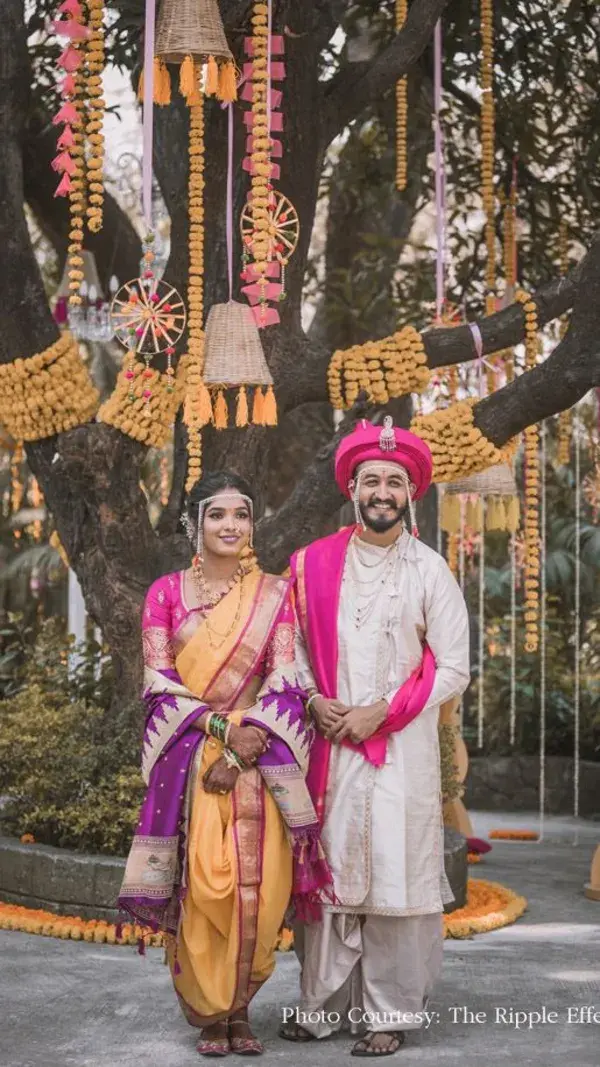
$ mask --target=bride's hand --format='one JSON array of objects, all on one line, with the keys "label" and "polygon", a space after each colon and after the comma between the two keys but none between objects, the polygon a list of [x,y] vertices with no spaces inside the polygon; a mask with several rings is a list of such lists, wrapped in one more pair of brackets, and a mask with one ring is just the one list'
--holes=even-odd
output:
[{"label": "bride's hand", "polygon": [[203,776],[203,783],[204,791],[208,793],[219,794],[226,794],[232,792],[236,784],[240,771],[234,767],[229,767],[224,758],[220,756],[210,767]]},{"label": "bride's hand", "polygon": [[266,750],[268,736],[267,732],[251,725],[245,726],[237,726],[232,724],[229,732],[227,746],[234,751],[244,764],[253,764],[256,760]]}]

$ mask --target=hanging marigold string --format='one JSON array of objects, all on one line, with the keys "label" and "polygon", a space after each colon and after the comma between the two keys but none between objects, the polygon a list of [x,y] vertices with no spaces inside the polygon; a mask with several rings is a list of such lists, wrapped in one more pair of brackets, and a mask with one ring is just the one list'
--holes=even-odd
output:
[{"label": "hanging marigold string", "polygon": [[481,168],[482,196],[484,211],[486,216],[485,239],[487,256],[486,271],[486,302],[488,315],[493,312],[495,296],[495,204],[494,181],[495,129],[495,108],[493,94],[493,0],[482,0],[480,9],[482,54],[481,65],[481,145],[482,151]]},{"label": "hanging marigold string", "polygon": [[328,381],[330,401],[335,410],[345,410],[351,407],[361,390],[366,391],[375,403],[384,404],[391,398],[424,391],[429,384],[431,375],[426,365],[426,356],[421,335],[413,326],[406,326],[382,340],[353,346],[346,350],[338,350],[334,353],[328,368]]},{"label": "hanging marigold string", "polygon": [[86,211],[89,231],[96,233],[101,229],[103,220],[104,187],[103,182],[104,148],[103,122],[105,106],[102,84],[102,79],[105,63],[105,31],[103,27],[104,9],[104,0],[87,0],[90,33],[87,43],[86,59],[87,71],[87,95],[89,100],[86,131],[90,152],[87,162],[88,204]]},{"label": "hanging marigold string", "polygon": [[201,96],[190,105],[189,162],[188,192],[189,196],[189,274],[188,297],[188,352],[186,394],[184,408],[184,422],[187,428],[188,465],[186,487],[188,493],[201,476],[202,464],[201,430],[212,418],[211,399],[202,377],[204,362],[204,340],[203,323],[204,301],[204,130],[204,101]]},{"label": "hanging marigold string", "polygon": [[[407,182],[407,75],[396,82],[396,186],[399,191],[405,191]],[[395,7],[395,15],[396,31],[401,30],[407,20],[408,6],[407,0],[396,0]]]},{"label": "hanging marigold string", "polygon": [[501,449],[494,445],[473,423],[478,399],[470,398],[426,415],[421,414],[414,417],[410,429],[426,441],[431,450],[433,459],[433,482],[452,482],[495,465],[510,462],[517,446],[516,438],[509,442]]},{"label": "hanging marigold string", "polygon": [[[72,67],[71,77],[72,81],[71,119],[73,143],[70,150],[73,166],[70,178],[69,197],[70,225],[68,250],[69,306],[81,305],[82,301],[79,291],[84,277],[82,252],[83,243],[86,206],[85,133],[87,84],[84,62],[87,44],[85,40],[73,40],[71,45],[74,55],[73,63],[77,63],[76,67]],[[80,7],[73,15],[73,19],[76,23],[83,24],[83,14]]]},{"label": "hanging marigold string", "polygon": [[[17,441],[13,452],[10,471],[11,473],[11,484],[10,507],[12,515],[15,516],[20,509],[24,494],[24,487],[21,475],[21,466],[24,458],[23,441]],[[15,526],[13,529],[13,538],[16,544],[21,538],[21,530]]]},{"label": "hanging marigold string", "polygon": [[[535,423],[524,430],[525,462],[525,578],[524,582],[525,596],[524,608],[525,630],[525,651],[532,653],[538,651],[539,639],[539,614],[540,560],[539,499],[540,468],[539,461],[539,427]],[[531,370],[537,365],[538,347],[538,331],[537,308],[529,293],[519,289],[515,295],[515,300],[523,305],[526,333],[525,342],[526,356],[525,361],[527,370]]]},{"label": "hanging marigold string", "polygon": [[19,358],[10,363],[0,365],[0,420],[14,439],[28,441],[49,437],[86,422],[96,413],[98,393],[81,358],[78,344],[69,332],[65,331],[52,346],[24,360]]}]

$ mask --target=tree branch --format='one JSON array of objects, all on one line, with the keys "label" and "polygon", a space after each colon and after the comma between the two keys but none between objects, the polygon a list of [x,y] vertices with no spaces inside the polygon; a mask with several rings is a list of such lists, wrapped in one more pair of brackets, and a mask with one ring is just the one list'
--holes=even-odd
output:
[{"label": "tree branch", "polygon": [[419,58],[428,44],[437,21],[449,0],[415,0],[410,6],[406,23],[393,40],[374,60],[346,65],[328,83],[325,93],[324,135],[326,145],[351,122],[371,102],[379,98],[396,84]]}]

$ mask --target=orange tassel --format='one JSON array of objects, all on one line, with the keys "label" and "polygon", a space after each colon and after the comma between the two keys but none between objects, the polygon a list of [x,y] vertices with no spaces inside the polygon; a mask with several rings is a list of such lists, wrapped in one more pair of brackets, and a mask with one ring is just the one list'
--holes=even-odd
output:
[{"label": "orange tassel", "polygon": [[207,62],[207,66],[205,92],[207,96],[215,95],[218,91],[218,85],[219,75],[217,63],[214,57],[210,56]]},{"label": "orange tassel", "polygon": [[197,106],[203,104],[203,96],[201,90],[201,67],[196,64],[194,66],[194,89],[190,96],[187,99],[187,103],[189,107]]},{"label": "orange tassel", "polygon": [[253,424],[257,426],[264,425],[264,398],[262,390],[260,387],[255,387],[254,394],[252,420]]},{"label": "orange tassel", "polygon": [[183,61],[180,67],[179,84],[179,88],[181,93],[185,98],[189,106],[191,100],[197,87],[196,82],[196,77],[194,65],[192,58],[188,54]]},{"label": "orange tassel", "polygon": [[169,72],[167,67],[163,60],[159,57],[154,57],[154,102],[160,106],[168,106],[171,102],[171,81]]},{"label": "orange tassel", "polygon": [[217,430],[228,428],[228,407],[222,389],[219,389],[216,401],[214,407],[214,424]]},{"label": "orange tassel", "polygon": [[218,81],[217,98],[221,101],[228,103],[234,102],[237,98],[237,83],[235,66],[232,62],[228,62],[220,66],[218,73]]},{"label": "orange tassel", "polygon": [[238,393],[236,417],[236,426],[241,428],[248,425],[248,406],[246,390],[244,386],[241,386]]},{"label": "orange tassel", "polygon": [[264,406],[263,410],[264,414],[264,425],[271,426],[276,426],[278,421],[277,416],[277,410],[275,397],[272,386],[269,386],[264,401]]},{"label": "orange tassel", "polygon": [[213,419],[213,412],[210,394],[205,384],[201,383],[200,389],[198,415],[201,427],[210,423]]}]

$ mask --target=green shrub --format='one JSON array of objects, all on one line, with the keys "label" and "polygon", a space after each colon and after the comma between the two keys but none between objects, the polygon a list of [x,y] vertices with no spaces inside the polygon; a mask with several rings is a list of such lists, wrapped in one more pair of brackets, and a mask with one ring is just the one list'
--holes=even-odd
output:
[{"label": "green shrub", "polygon": [[139,770],[139,729],[132,724],[139,721],[139,708],[111,712],[106,698],[111,687],[106,668],[98,669],[98,656],[83,654],[76,670],[69,672],[64,641],[56,624],[51,619],[44,626],[23,674],[21,689],[0,702],[0,796],[7,798],[1,813],[2,831],[18,836],[30,832],[38,842],[92,852],[122,855],[127,852],[144,788]]}]

